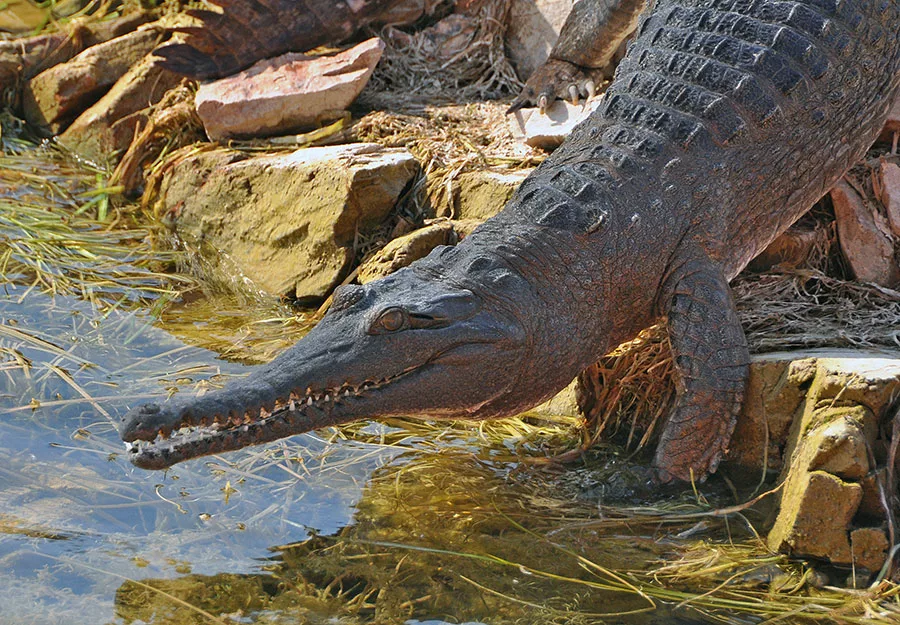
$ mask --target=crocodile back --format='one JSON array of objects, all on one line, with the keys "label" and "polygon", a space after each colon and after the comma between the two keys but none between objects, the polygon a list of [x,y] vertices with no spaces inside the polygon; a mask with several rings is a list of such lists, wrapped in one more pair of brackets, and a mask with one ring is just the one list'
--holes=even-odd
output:
[{"label": "crocodile back", "polygon": [[[861,156],[874,139],[900,86],[900,0],[659,0],[651,13],[642,20],[635,38],[599,108],[535,174],[513,201],[513,212],[548,226],[587,230],[603,215],[619,242],[614,248],[620,257],[629,245],[645,248],[653,240],[659,255],[677,255],[698,246],[723,265],[729,279],[813,204]],[[640,216],[644,235],[619,236]]]}]

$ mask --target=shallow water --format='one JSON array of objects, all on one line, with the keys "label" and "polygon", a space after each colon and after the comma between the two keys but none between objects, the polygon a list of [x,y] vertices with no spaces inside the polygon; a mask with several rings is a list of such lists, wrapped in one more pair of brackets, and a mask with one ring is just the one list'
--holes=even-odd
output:
[{"label": "shallow water", "polygon": [[[687,610],[671,612],[635,593],[604,590],[619,583],[602,568],[642,571],[678,546],[659,521],[624,523],[602,531],[591,525],[603,496],[641,492],[640,480],[607,460],[560,474],[516,462],[515,450],[542,445],[510,427],[509,435],[485,437],[477,429],[373,423],[312,433],[231,454],[183,463],[164,473],[140,471],[127,463],[113,425],[129,406],[175,389],[191,389],[245,373],[245,364],[302,335],[306,325],[275,302],[220,295],[171,306],[155,317],[152,295],[113,307],[29,286],[29,276],[12,276],[0,290],[0,582],[5,591],[0,607],[0,623],[403,623],[480,622],[484,623],[613,622],[644,624],[707,621]],[[21,187],[0,194],[17,202],[49,195],[43,178],[77,187],[73,172],[37,152],[21,157],[43,173]],[[0,234],[9,243],[26,235],[7,225]],[[715,522],[696,530],[701,535],[722,530]]]}]

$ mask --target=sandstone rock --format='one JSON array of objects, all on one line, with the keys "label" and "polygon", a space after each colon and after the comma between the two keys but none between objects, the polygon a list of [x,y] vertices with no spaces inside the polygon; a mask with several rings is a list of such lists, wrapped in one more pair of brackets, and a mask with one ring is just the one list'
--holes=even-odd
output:
[{"label": "sandstone rock", "polygon": [[838,235],[840,246],[856,278],[861,281],[874,283],[888,287],[894,287],[900,280],[900,269],[895,262],[893,242],[876,223],[872,209],[867,204],[845,181],[840,181],[831,191],[831,197],[834,205]]},{"label": "sandstone rock", "polygon": [[874,523],[882,522],[887,516],[887,511],[885,507],[887,483],[887,473],[886,468],[882,467],[872,472],[863,478],[860,483],[863,489],[863,496],[856,518]]},{"label": "sandstone rock", "polygon": [[190,156],[173,166],[163,183],[160,194],[162,208],[170,214],[179,235],[192,246],[208,246],[230,259],[234,266],[258,288],[273,295],[294,297],[305,303],[323,299],[350,271],[354,256],[353,242],[358,233],[364,235],[382,223],[420,167],[408,150],[384,148],[374,144],[353,144],[330,147],[302,149],[288,155],[245,158],[237,152],[219,150]]},{"label": "sandstone rock", "polygon": [[93,46],[80,53],[70,60],[44,71],[29,81],[23,95],[23,109],[26,119],[34,125],[47,128],[54,134],[59,133],[80,113],[97,100],[137,62],[152,51],[164,38],[164,30],[149,26]]},{"label": "sandstone rock", "polygon": [[484,221],[500,212],[504,207],[518,187],[531,171],[530,169],[510,172],[479,170],[460,174],[454,182],[452,197],[452,210],[446,206],[439,210],[438,216],[450,217],[456,219]]},{"label": "sandstone rock", "polygon": [[507,53],[521,80],[525,81],[546,60],[573,5],[576,0],[513,0],[509,14],[509,21],[506,36]]},{"label": "sandstone rock", "polygon": [[574,381],[552,398],[541,404],[527,411],[525,414],[531,416],[535,416],[547,419],[568,418],[584,418],[578,406],[577,397],[577,381]]},{"label": "sandstone rock", "polygon": [[530,146],[550,150],[557,148],[571,132],[573,128],[590,115],[602,103],[602,96],[576,106],[566,101],[557,100],[547,108],[546,113],[542,115],[538,109],[522,109],[509,117],[510,128],[514,136],[521,138]]},{"label": "sandstone rock", "polygon": [[[824,349],[754,355],[751,362],[749,383],[743,405],[727,455],[728,465],[744,474],[760,471],[765,457],[767,470],[778,471],[794,455],[799,442],[809,440],[814,429],[825,426],[818,440],[824,447],[816,447],[806,458],[805,468],[828,468],[858,480],[869,469],[864,444],[871,443],[876,427],[875,416],[884,414],[900,391],[900,355],[881,351],[836,350]],[[835,420],[848,420],[860,426],[860,438],[842,441],[828,425]]]},{"label": "sandstone rock", "polygon": [[[859,481],[871,470],[867,451],[871,448],[864,431],[864,424],[874,425],[875,420],[862,405],[838,410],[831,416],[833,420],[824,425],[814,429],[804,436],[803,450],[797,458],[792,459],[793,463],[803,462],[808,470],[821,470],[845,480]],[[797,470],[794,465],[791,470]]]},{"label": "sandstone rock", "polygon": [[[781,405],[795,415],[786,442],[762,438],[775,443],[775,453],[781,448],[784,461],[781,476],[780,509],[769,536],[770,547],[795,554],[827,559],[837,564],[850,564],[854,558],[873,562],[873,548],[860,547],[851,554],[849,538],[854,517],[871,517],[871,501],[865,510],[860,510],[864,497],[872,499],[872,486],[865,486],[872,467],[870,463],[879,429],[878,417],[886,413],[900,390],[900,359],[890,354],[822,350],[805,359],[786,362],[782,355],[756,357],[769,359],[768,380],[757,380],[753,383],[735,436],[736,446],[746,448],[747,423],[765,421],[770,416],[754,414],[761,406],[777,408]],[[783,402],[764,401],[775,397],[787,398]],[[796,402],[797,391],[803,391],[802,401]],[[774,422],[783,425],[783,415]],[[760,439],[758,429],[754,434],[758,444]],[[762,389],[762,397],[755,396]]]},{"label": "sandstone rock", "polygon": [[387,245],[360,266],[356,279],[362,284],[385,276],[426,256],[436,247],[440,245],[451,245],[456,243],[457,239],[452,223],[448,220],[444,220],[432,224],[390,241]]},{"label": "sandstone rock", "polygon": [[471,43],[478,29],[478,24],[474,18],[459,14],[453,14],[441,20],[433,26],[421,31],[421,40],[424,45],[423,51],[426,57],[430,61],[440,64],[450,61],[467,50]]},{"label": "sandstone rock", "polygon": [[752,356],[750,376],[744,401],[726,457],[728,464],[738,467],[744,472],[750,471],[757,475],[761,469],[779,471],[783,464],[783,452],[791,426],[806,394],[806,390],[815,376],[817,368],[815,358],[803,353],[778,353]]},{"label": "sandstone rock", "polygon": [[849,563],[852,559],[848,529],[862,497],[862,490],[859,484],[848,483],[835,476],[822,471],[800,473],[795,480],[788,481],[782,491],[781,509],[774,525],[768,536],[768,545],[774,550],[829,560],[834,563]]},{"label": "sandstone rock", "polygon": [[777,266],[788,268],[795,268],[803,265],[817,246],[826,244],[827,231],[823,229],[812,230],[800,227],[791,227],[777,238],[761,253],[749,263],[748,269],[755,272],[765,272]]},{"label": "sandstone rock", "polygon": [[290,53],[260,62],[238,74],[201,85],[196,97],[196,108],[210,138],[214,140],[229,138],[267,136],[292,132],[315,126],[322,113],[345,109],[361,92],[380,58],[385,45],[379,38],[374,38],[333,56],[312,57],[296,53]]},{"label": "sandstone rock", "polygon": [[128,70],[103,97],[78,117],[58,139],[61,144],[89,159],[102,162],[112,159],[116,153],[127,149],[139,124],[145,123],[147,116],[145,109],[161,100],[167,91],[177,85],[182,80],[179,76],[162,68],[159,58],[148,55]]},{"label": "sandstone rock", "polygon": [[884,531],[878,528],[859,528],[850,533],[853,564],[857,567],[863,568],[873,572],[877,571],[884,565],[890,545]]},{"label": "sandstone rock", "polygon": [[130,32],[138,26],[151,20],[153,14],[143,11],[139,11],[115,19],[86,23],[76,20],[67,27],[65,31],[6,41],[0,41],[0,103],[17,108],[19,102],[23,83],[43,71],[60,63],[67,61],[86,48]]},{"label": "sandstone rock", "polygon": [[880,167],[880,174],[881,200],[886,210],[891,230],[894,236],[900,238],[900,166],[890,162],[882,161]]}]

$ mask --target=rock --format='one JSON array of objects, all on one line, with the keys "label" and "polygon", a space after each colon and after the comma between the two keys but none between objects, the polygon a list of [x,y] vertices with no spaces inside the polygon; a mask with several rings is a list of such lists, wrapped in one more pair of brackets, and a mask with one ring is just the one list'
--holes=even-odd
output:
[{"label": "rock", "polygon": [[314,126],[324,113],[345,109],[361,92],[380,58],[385,45],[379,38],[373,38],[336,55],[315,57],[292,53],[259,62],[238,74],[204,84],[199,88],[196,98],[196,108],[211,140],[220,140],[228,138],[269,136],[297,131]]},{"label": "rock", "polygon": [[[727,455],[727,465],[741,474],[759,472],[765,457],[767,470],[780,471],[793,456],[800,441],[811,439],[813,429],[824,427],[817,440],[821,444],[805,459],[806,467],[830,469],[845,477],[859,479],[869,470],[864,444],[871,444],[876,429],[875,416],[885,414],[896,396],[900,395],[900,355],[876,351],[822,349],[754,355],[751,360],[749,384]],[[829,424],[836,419],[850,420],[860,426],[861,436],[842,441]]]},{"label": "rock", "polygon": [[855,529],[850,535],[853,561],[854,566],[874,572],[880,570],[887,557],[887,552],[890,547],[889,541],[884,531],[879,528],[867,528]]},{"label": "rock", "polygon": [[[424,48],[422,51],[428,60],[439,65],[449,62],[468,49],[478,30],[478,23],[475,18],[456,13],[446,17],[434,25],[421,31],[420,38]],[[414,38],[410,37],[410,42]]]},{"label": "rock", "polygon": [[370,258],[361,264],[357,273],[357,281],[363,284],[385,276],[426,256],[435,248],[441,245],[454,245],[466,237],[484,221],[478,220],[449,220],[442,217],[432,221],[426,220],[426,226],[396,237]]},{"label": "rock", "polygon": [[[873,519],[872,485],[868,484],[880,425],[877,419],[886,414],[900,390],[900,359],[893,354],[844,350],[817,350],[800,355],[772,354],[756,356],[751,367],[751,382],[729,454],[729,460],[747,467],[768,453],[770,462],[773,457],[782,457],[780,508],[768,539],[770,547],[797,555],[827,559],[836,564],[850,564],[854,558],[873,562],[872,549],[859,547],[859,553],[850,552],[850,536],[856,516],[881,523],[885,516]],[[790,423],[789,433],[784,437],[785,423]],[[865,497],[868,501],[865,511],[861,508]]]},{"label": "rock", "polygon": [[528,169],[509,172],[479,170],[463,173],[455,179],[452,194],[452,209],[447,205],[440,209],[438,216],[449,217],[455,219],[484,221],[500,212],[512,196],[521,183],[532,170]]},{"label": "rock", "polygon": [[139,11],[121,17],[109,20],[87,22],[76,20],[68,25],[65,32],[49,33],[26,38],[0,41],[0,104],[17,108],[20,99],[22,86],[25,82],[41,72],[58,64],[67,61],[86,48],[130,32],[140,25],[150,21],[153,15],[149,12]]},{"label": "rock", "polygon": [[900,282],[900,269],[895,261],[893,242],[877,224],[872,210],[850,185],[842,180],[831,190],[831,198],[834,205],[839,243],[843,253],[857,279],[864,282],[870,282],[891,288]]},{"label": "rock", "polygon": [[510,9],[506,40],[507,53],[520,79],[524,81],[547,59],[550,51],[557,41],[559,33],[576,0],[513,0]]},{"label": "rock", "polygon": [[796,268],[802,266],[817,247],[824,246],[827,242],[828,231],[822,228],[812,230],[797,226],[793,226],[780,235],[761,253],[749,263],[748,270],[755,272],[765,272],[777,266],[785,268]]},{"label": "rock", "polygon": [[164,38],[164,31],[158,27],[148,26],[91,47],[77,55],[72,59],[44,71],[29,81],[23,95],[23,109],[26,119],[34,125],[47,128],[54,134],[58,133],[86,108],[98,100],[133,65],[153,50]]},{"label": "rock", "polygon": [[863,489],[863,497],[857,514],[857,518],[874,523],[882,522],[887,517],[887,511],[885,507],[885,501],[887,501],[887,470],[882,466],[864,477],[860,482]]},{"label": "rock", "polygon": [[538,109],[522,109],[509,117],[510,128],[514,136],[521,138],[530,146],[548,150],[552,150],[559,146],[571,132],[573,128],[590,115],[599,105],[603,101],[602,97],[596,97],[585,103],[574,105],[565,101],[557,100],[547,108],[546,113],[542,115]]},{"label": "rock", "polygon": [[300,149],[288,155],[248,158],[232,150],[216,150],[192,155],[174,164],[162,184],[160,194],[161,209],[168,212],[179,235],[191,245],[212,247],[258,288],[273,295],[295,297],[304,304],[321,300],[348,275],[354,260],[354,239],[371,231],[382,223],[420,167],[414,157],[404,149],[389,149],[373,144],[354,144],[329,147]]},{"label": "rock", "polygon": [[553,397],[541,404],[525,412],[524,415],[529,416],[534,416],[551,420],[562,418],[569,419],[584,419],[583,415],[580,410],[577,400],[577,380],[575,380]]},{"label": "rock", "polygon": [[894,102],[883,127],[879,140],[880,141],[891,143],[893,142],[895,133],[900,133],[900,94]]},{"label": "rock", "polygon": [[160,101],[167,91],[181,82],[180,76],[162,68],[160,58],[148,55],[130,68],[103,97],[78,117],[58,139],[61,144],[84,157],[101,163],[113,159],[114,155],[127,149],[139,124],[145,123],[148,113],[144,110]]},{"label": "rock", "polygon": [[440,245],[452,245],[456,243],[457,239],[452,223],[448,220],[442,220],[392,240],[388,244],[360,266],[356,279],[362,284],[385,276],[426,256],[436,247]]},{"label": "rock", "polygon": [[834,420],[813,430],[804,436],[802,446],[808,457],[793,458],[792,463],[803,462],[808,470],[821,470],[845,480],[858,481],[864,478],[870,469],[868,451],[871,447],[863,430],[865,424],[873,426],[876,420],[861,405],[850,408],[839,409],[829,416]]},{"label": "rock", "polygon": [[783,464],[783,452],[791,426],[817,370],[816,359],[805,353],[778,353],[774,354],[754,355],[751,360],[750,375],[744,401],[726,457],[727,463],[745,473],[749,471],[757,475],[760,470],[779,471]]},{"label": "rock", "polygon": [[880,165],[880,177],[881,201],[885,208],[891,230],[894,236],[900,238],[900,168],[897,164],[886,161],[882,161]]},{"label": "rock", "polygon": [[768,544],[771,549],[796,555],[820,558],[836,563],[850,563],[852,558],[848,528],[857,509],[862,495],[862,490],[859,484],[848,483],[835,476],[823,471],[803,472],[794,480],[788,481],[782,490],[781,507],[777,520],[768,536]]}]

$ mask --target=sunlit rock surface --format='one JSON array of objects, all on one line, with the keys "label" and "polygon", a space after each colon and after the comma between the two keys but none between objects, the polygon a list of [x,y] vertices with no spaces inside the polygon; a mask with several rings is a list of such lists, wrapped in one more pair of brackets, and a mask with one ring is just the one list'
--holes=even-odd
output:
[{"label": "sunlit rock surface", "polygon": [[500,212],[505,206],[519,186],[532,170],[528,169],[511,171],[477,170],[460,174],[453,182],[452,197],[452,206],[444,206],[439,209],[438,216],[449,217],[455,219],[471,219],[484,221]]},{"label": "sunlit rock surface", "polygon": [[241,137],[271,136],[314,127],[324,114],[340,111],[348,107],[364,88],[381,56],[385,46],[379,38],[372,38],[352,48],[332,56],[315,57],[297,53],[290,53],[271,59],[264,60],[235,75],[201,85],[196,95],[196,109],[211,140]]},{"label": "sunlit rock surface", "polygon": [[30,79],[47,69],[67,61],[86,48],[125,34],[133,30],[138,26],[151,20],[150,12],[138,11],[113,19],[74,25],[70,32],[61,32],[47,33],[30,37],[4,41],[0,41],[0,103],[16,107],[20,101],[22,88],[26,80]]},{"label": "sunlit rock surface", "polygon": [[179,235],[192,245],[209,247],[261,290],[277,296],[288,296],[303,301],[323,300],[353,267],[355,240],[382,223],[420,167],[409,151],[371,144],[354,144],[331,147],[301,149],[289,155],[246,158],[246,154],[225,150],[203,152],[187,157],[172,167],[162,185],[158,209],[167,213]]},{"label": "sunlit rock surface", "polygon": [[[891,406],[900,392],[900,359],[896,354],[846,350],[815,350],[808,352],[757,355],[751,367],[751,381],[728,455],[733,473],[738,467],[746,477],[761,470],[764,459],[769,469],[781,469],[780,511],[769,535],[769,547],[801,556],[810,556],[871,569],[880,567],[886,554],[876,548],[881,542],[875,535],[883,531],[884,511],[877,511],[879,481],[872,461],[884,463],[888,444],[879,434],[890,430]],[[851,532],[867,529],[859,534],[851,546]]]},{"label": "sunlit rock surface", "polygon": [[152,51],[165,36],[162,28],[149,25],[132,32],[88,48],[70,60],[43,71],[27,83],[24,94],[23,107],[26,118],[31,124],[48,129],[55,134],[66,128],[78,114],[95,102],[137,62]]},{"label": "sunlit rock surface", "polygon": [[536,108],[530,108],[517,111],[509,117],[510,128],[514,135],[521,138],[526,144],[533,147],[551,150],[559,146],[577,125],[597,109],[602,101],[602,96],[591,98],[588,102],[583,101],[576,105],[562,100],[557,100],[552,103],[543,114]]},{"label": "sunlit rock surface", "polygon": [[147,108],[160,101],[167,91],[181,82],[181,77],[162,68],[159,57],[148,55],[132,66],[103,97],[79,116],[59,137],[59,142],[80,155],[104,164],[130,145],[138,125],[145,125],[148,114]]}]

